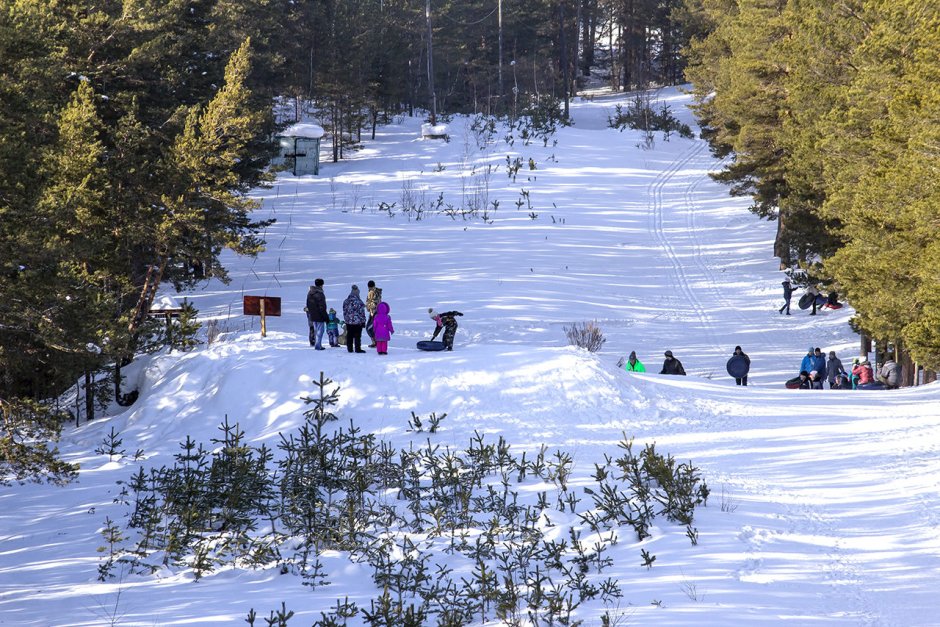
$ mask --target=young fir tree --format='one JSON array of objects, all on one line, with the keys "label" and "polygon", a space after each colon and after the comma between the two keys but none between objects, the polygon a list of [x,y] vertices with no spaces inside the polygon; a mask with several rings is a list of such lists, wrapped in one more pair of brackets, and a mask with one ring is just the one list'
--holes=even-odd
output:
[{"label": "young fir tree", "polygon": [[270,222],[252,222],[250,214],[258,203],[246,195],[250,189],[269,180],[271,176],[261,171],[256,149],[266,122],[266,113],[252,107],[250,93],[245,84],[250,68],[250,42],[246,41],[232,56],[225,72],[225,84],[205,108],[193,107],[179,111],[185,118],[181,132],[176,138],[162,167],[166,176],[159,214],[154,229],[154,239],[149,266],[153,272],[141,287],[139,300],[131,324],[131,330],[136,331],[144,321],[159,284],[168,278],[181,286],[190,284],[197,280],[186,271],[195,262],[211,269],[216,278],[228,279],[218,259],[224,247],[241,254],[257,254],[264,245],[256,234]]}]

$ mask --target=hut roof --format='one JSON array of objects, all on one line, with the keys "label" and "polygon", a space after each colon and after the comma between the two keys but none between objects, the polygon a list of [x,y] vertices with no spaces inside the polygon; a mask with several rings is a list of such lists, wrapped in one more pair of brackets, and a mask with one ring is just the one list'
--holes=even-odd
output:
[{"label": "hut roof", "polygon": [[318,125],[310,123],[297,123],[285,129],[279,133],[280,136],[289,137],[301,137],[305,138],[318,139],[323,137],[325,133],[324,129]]}]

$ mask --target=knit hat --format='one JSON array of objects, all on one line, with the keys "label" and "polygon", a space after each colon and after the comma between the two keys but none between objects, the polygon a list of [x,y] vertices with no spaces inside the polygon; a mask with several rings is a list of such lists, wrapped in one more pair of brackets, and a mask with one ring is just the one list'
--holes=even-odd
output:
[{"label": "knit hat", "polygon": [[635,360],[637,359],[635,351],[631,351],[631,352],[628,359],[631,360]]},{"label": "knit hat", "polygon": [[832,359],[836,358],[836,354],[835,351],[831,350],[830,352],[829,350],[829,358]]},{"label": "knit hat", "polygon": [[359,287],[355,284],[354,283],[351,287],[351,292],[359,294]]},{"label": "knit hat", "polygon": [[743,351],[742,350],[741,346],[735,346],[734,350],[735,352],[739,351]]},{"label": "knit hat", "polygon": [[673,358],[673,354],[671,350],[666,350],[664,354],[667,357]]},{"label": "knit hat", "polygon": [[433,308],[430,308],[428,309],[429,317],[432,319],[436,318],[438,314],[435,312]]},{"label": "knit hat", "polygon": [[814,349],[811,345],[811,347],[809,347],[808,352],[810,354],[814,353]]}]

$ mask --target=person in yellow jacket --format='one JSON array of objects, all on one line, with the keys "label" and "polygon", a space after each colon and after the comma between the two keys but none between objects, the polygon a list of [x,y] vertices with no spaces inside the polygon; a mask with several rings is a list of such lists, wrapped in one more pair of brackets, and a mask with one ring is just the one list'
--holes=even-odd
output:
[{"label": "person in yellow jacket", "polygon": [[373,323],[377,310],[378,305],[382,302],[382,289],[376,287],[374,280],[369,280],[367,284],[369,288],[365,305],[368,313],[368,318],[365,327],[367,333],[372,342],[367,346],[371,348],[376,347],[375,332],[374,334]]}]

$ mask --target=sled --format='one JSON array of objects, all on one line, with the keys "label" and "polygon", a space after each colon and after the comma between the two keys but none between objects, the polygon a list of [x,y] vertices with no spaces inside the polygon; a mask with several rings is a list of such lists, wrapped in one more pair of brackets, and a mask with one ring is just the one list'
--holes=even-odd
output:
[{"label": "sled", "polygon": [[749,369],[749,365],[743,356],[739,355],[734,355],[727,362],[726,368],[729,375],[737,379],[747,376]]},{"label": "sled", "polygon": [[435,341],[425,340],[423,341],[418,341],[416,346],[419,350],[426,351],[443,351],[445,348],[443,341]]},{"label": "sled", "polygon": [[798,304],[799,308],[805,310],[812,306],[814,298],[812,294],[807,293],[800,297]]},{"label": "sled", "polygon": [[859,390],[883,390],[887,389],[884,383],[878,381],[874,381],[869,383],[858,385],[856,389]]},{"label": "sled", "polygon": [[785,382],[785,387],[788,389],[799,389],[801,381],[800,376],[797,376]]},{"label": "sled", "polygon": [[822,306],[825,308],[832,309],[840,309],[844,306],[843,305],[842,303],[831,303],[828,302]]}]

